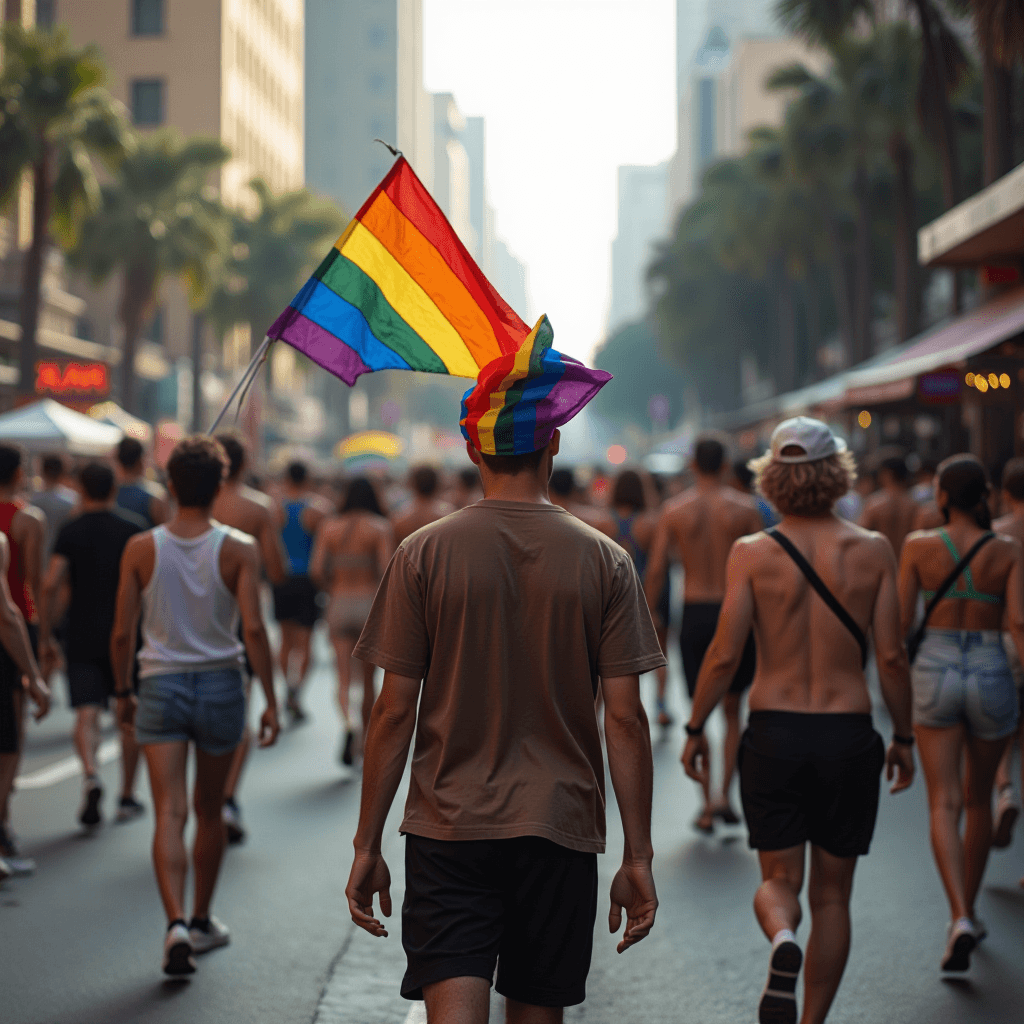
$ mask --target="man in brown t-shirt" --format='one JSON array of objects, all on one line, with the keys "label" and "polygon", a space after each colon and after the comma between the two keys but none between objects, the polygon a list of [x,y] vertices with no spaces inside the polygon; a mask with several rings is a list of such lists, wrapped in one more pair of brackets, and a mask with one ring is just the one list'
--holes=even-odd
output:
[{"label": "man in brown t-shirt", "polygon": [[638,675],[665,664],[632,560],[620,546],[550,502],[547,487],[560,433],[548,429],[537,450],[514,455],[481,454],[471,441],[466,447],[482,478],[485,499],[419,531],[400,545],[384,577],[354,656],[384,667],[386,675],[366,739],[363,800],[347,894],[353,920],[374,935],[388,934],[373,914],[373,894],[379,893],[383,916],[391,916],[390,875],[381,854],[382,831],[415,733],[411,783],[401,832],[407,836],[403,942],[409,963],[401,990],[408,999],[426,998],[428,1020],[486,1021],[490,980],[498,965],[497,990],[508,998],[508,1021],[561,1022],[563,1007],[584,1001],[597,901],[596,855],[605,848],[605,772],[594,702],[598,679],[603,681],[609,766],[626,837],[623,863],[612,884],[610,930],[618,931],[624,907],[629,918],[619,952],[646,936],[656,913],[650,834],[652,767],[649,727],[639,696]]}]

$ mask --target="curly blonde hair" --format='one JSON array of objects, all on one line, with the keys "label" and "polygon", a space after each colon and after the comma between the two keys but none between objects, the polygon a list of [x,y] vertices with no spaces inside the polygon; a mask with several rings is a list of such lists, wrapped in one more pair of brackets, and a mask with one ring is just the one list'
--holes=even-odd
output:
[{"label": "curly blonde hair", "polygon": [[785,463],[774,460],[770,452],[750,461],[748,465],[755,475],[755,485],[759,492],[784,515],[813,516],[823,515],[830,511],[836,502],[850,490],[857,476],[855,459],[849,451],[843,451],[823,459],[805,463]]}]

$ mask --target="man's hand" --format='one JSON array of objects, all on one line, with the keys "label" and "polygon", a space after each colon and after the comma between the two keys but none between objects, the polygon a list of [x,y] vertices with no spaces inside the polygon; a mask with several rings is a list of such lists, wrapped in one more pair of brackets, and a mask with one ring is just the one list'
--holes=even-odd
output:
[{"label": "man's hand", "polygon": [[614,877],[611,887],[611,906],[609,916],[609,926],[611,934],[616,934],[621,926],[623,909],[627,915],[627,925],[622,939],[617,946],[617,952],[621,953],[647,936],[654,923],[658,903],[650,863],[624,862]]},{"label": "man's hand", "polygon": [[380,852],[357,850],[346,890],[351,917],[354,922],[372,935],[386,938],[388,934],[381,922],[373,917],[373,897],[375,893],[379,894],[380,909],[384,917],[391,917],[392,905],[389,889],[391,881],[389,870]]},{"label": "man's hand", "polygon": [[275,743],[279,733],[279,723],[276,706],[268,706],[261,715],[258,746],[262,748],[271,746]]},{"label": "man's hand", "polygon": [[138,701],[134,694],[117,698],[115,715],[118,726],[121,731],[131,731],[134,727],[134,720]]},{"label": "man's hand", "polygon": [[710,766],[709,747],[706,735],[702,734],[698,736],[689,736],[681,756],[681,760],[686,774],[691,778],[703,784],[709,779]]},{"label": "man's hand", "polygon": [[916,770],[912,747],[906,744],[900,744],[893,741],[889,745],[886,756],[886,776],[888,781],[892,782],[895,776],[896,780],[889,791],[894,794],[906,789],[912,784]]},{"label": "man's hand", "polygon": [[47,715],[50,709],[50,692],[47,684],[42,677],[23,676],[23,685],[36,708],[33,720],[38,721]]},{"label": "man's hand", "polygon": [[62,663],[62,654],[59,646],[55,640],[52,638],[42,646],[39,662],[41,675],[48,680],[54,671],[60,667]]}]

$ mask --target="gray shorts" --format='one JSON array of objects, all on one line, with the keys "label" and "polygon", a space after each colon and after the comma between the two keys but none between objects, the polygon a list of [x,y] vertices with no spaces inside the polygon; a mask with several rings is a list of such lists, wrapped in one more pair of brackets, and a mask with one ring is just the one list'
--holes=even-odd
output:
[{"label": "gray shorts", "polygon": [[996,630],[979,631],[927,629],[912,670],[915,724],[929,727],[946,728],[964,724],[972,735],[984,740],[997,740],[1012,734],[1017,726],[1019,707],[1017,691],[1004,646],[1001,632]]},{"label": "gray shorts", "polygon": [[245,723],[246,700],[242,674],[237,668],[194,672],[185,672],[147,677],[140,679],[135,727],[137,742],[141,744],[172,742],[194,742],[198,749],[213,755],[225,754],[235,749],[241,740]]}]

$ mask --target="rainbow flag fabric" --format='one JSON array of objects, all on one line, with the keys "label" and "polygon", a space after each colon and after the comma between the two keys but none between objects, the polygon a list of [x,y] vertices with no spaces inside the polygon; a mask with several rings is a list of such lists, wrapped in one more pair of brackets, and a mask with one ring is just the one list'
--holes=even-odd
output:
[{"label": "rainbow flag fabric", "polygon": [[284,341],[351,386],[364,373],[391,368],[472,377],[498,357],[517,352],[531,331],[487,280],[404,157],[399,157],[309,280],[267,332],[270,339]]},{"label": "rainbow flag fabric", "polygon": [[553,331],[545,315],[516,351],[499,356],[480,371],[477,384],[463,396],[460,424],[463,435],[480,452],[491,455],[519,455],[539,450],[548,444],[555,429],[572,419],[611,378],[611,374],[591,368],[552,349]]}]

